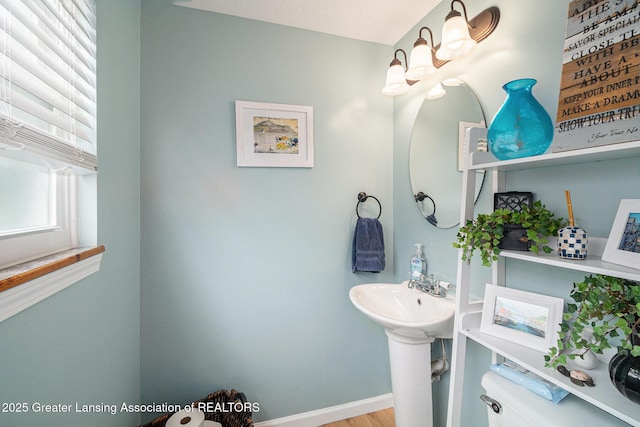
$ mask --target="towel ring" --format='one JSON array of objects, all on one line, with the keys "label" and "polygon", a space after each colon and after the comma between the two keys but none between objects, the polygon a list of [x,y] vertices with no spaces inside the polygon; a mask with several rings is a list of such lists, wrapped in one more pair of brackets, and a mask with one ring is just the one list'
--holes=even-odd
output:
[{"label": "towel ring", "polygon": [[379,213],[377,217],[378,220],[380,218],[382,209],[380,201],[375,197],[374,196],[368,195],[364,192],[360,192],[357,197],[358,198],[358,202],[356,206],[356,211],[358,218],[361,218],[359,214],[358,210],[360,203],[364,203],[368,198],[372,198],[377,201],[377,202],[379,206]]},{"label": "towel ring", "polygon": [[416,202],[421,202],[425,200],[425,199],[429,199],[433,205],[433,210],[432,214],[429,215],[424,218],[428,221],[428,222],[434,226],[437,226],[437,220],[435,216],[436,210],[436,205],[434,200],[428,195],[422,192],[419,192],[413,196]]}]

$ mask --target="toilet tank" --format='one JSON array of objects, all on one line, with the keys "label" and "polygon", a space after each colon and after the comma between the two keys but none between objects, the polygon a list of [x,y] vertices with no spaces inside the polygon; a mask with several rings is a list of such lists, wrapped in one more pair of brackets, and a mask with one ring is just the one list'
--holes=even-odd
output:
[{"label": "toilet tank", "polygon": [[482,378],[481,384],[486,392],[486,396],[498,403],[501,407],[498,414],[488,403],[489,427],[584,427],[588,426],[609,427],[628,427],[628,424],[598,408],[570,394],[558,403],[554,403],[504,378],[492,371],[488,371]]}]

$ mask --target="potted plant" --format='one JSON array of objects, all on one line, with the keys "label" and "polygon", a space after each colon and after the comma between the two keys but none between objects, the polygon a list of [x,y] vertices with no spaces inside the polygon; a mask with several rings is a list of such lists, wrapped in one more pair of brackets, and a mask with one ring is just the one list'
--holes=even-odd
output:
[{"label": "potted plant", "polygon": [[[551,348],[545,358],[546,366],[555,368],[559,365],[566,364],[568,360],[576,359],[591,351],[596,354],[602,354],[604,349],[612,348],[612,344],[617,346],[619,352],[627,352],[632,356],[640,356],[640,343],[637,338],[640,314],[640,283],[635,281],[602,275],[593,275],[585,278],[583,282],[574,283],[570,296],[575,302],[567,305],[556,346]],[[583,331],[589,327],[592,331],[592,338],[588,340],[584,338]]]},{"label": "potted plant", "polygon": [[541,248],[545,253],[549,253],[553,250],[546,245],[548,236],[555,236],[558,229],[564,226],[563,218],[554,218],[554,213],[548,210],[538,199],[530,206],[525,206],[519,211],[504,209],[497,209],[488,214],[478,214],[476,219],[467,221],[465,225],[460,228],[457,234],[457,239],[452,245],[457,248],[462,248],[462,260],[469,261],[475,251],[479,251],[483,266],[490,266],[493,261],[497,260],[500,249],[500,242],[504,238],[507,225],[516,224],[523,226],[527,231],[521,240],[527,241],[529,250],[537,254]]}]

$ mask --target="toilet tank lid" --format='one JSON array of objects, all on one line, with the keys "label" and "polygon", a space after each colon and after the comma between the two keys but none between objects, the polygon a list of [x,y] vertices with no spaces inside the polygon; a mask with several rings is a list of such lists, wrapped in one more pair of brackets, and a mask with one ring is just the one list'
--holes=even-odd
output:
[{"label": "toilet tank lid", "polygon": [[523,387],[508,380],[492,371],[483,374],[481,383],[488,395],[535,425],[560,425],[564,427],[584,427],[584,422],[587,418],[591,425],[597,425],[601,427],[628,427],[628,424],[608,413],[571,394],[556,404],[530,391]]}]

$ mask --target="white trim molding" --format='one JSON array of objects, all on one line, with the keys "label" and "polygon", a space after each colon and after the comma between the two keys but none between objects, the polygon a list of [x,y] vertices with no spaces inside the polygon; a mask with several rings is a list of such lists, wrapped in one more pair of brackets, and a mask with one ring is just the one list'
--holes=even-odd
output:
[{"label": "white trim molding", "polygon": [[254,427],[314,427],[333,422],[389,408],[393,406],[393,397],[391,393],[383,395],[330,407],[303,413],[272,420],[255,423]]},{"label": "white trim molding", "polygon": [[7,290],[0,292],[0,322],[22,311],[94,273],[98,271],[102,258],[102,254],[98,254],[42,276]]}]

